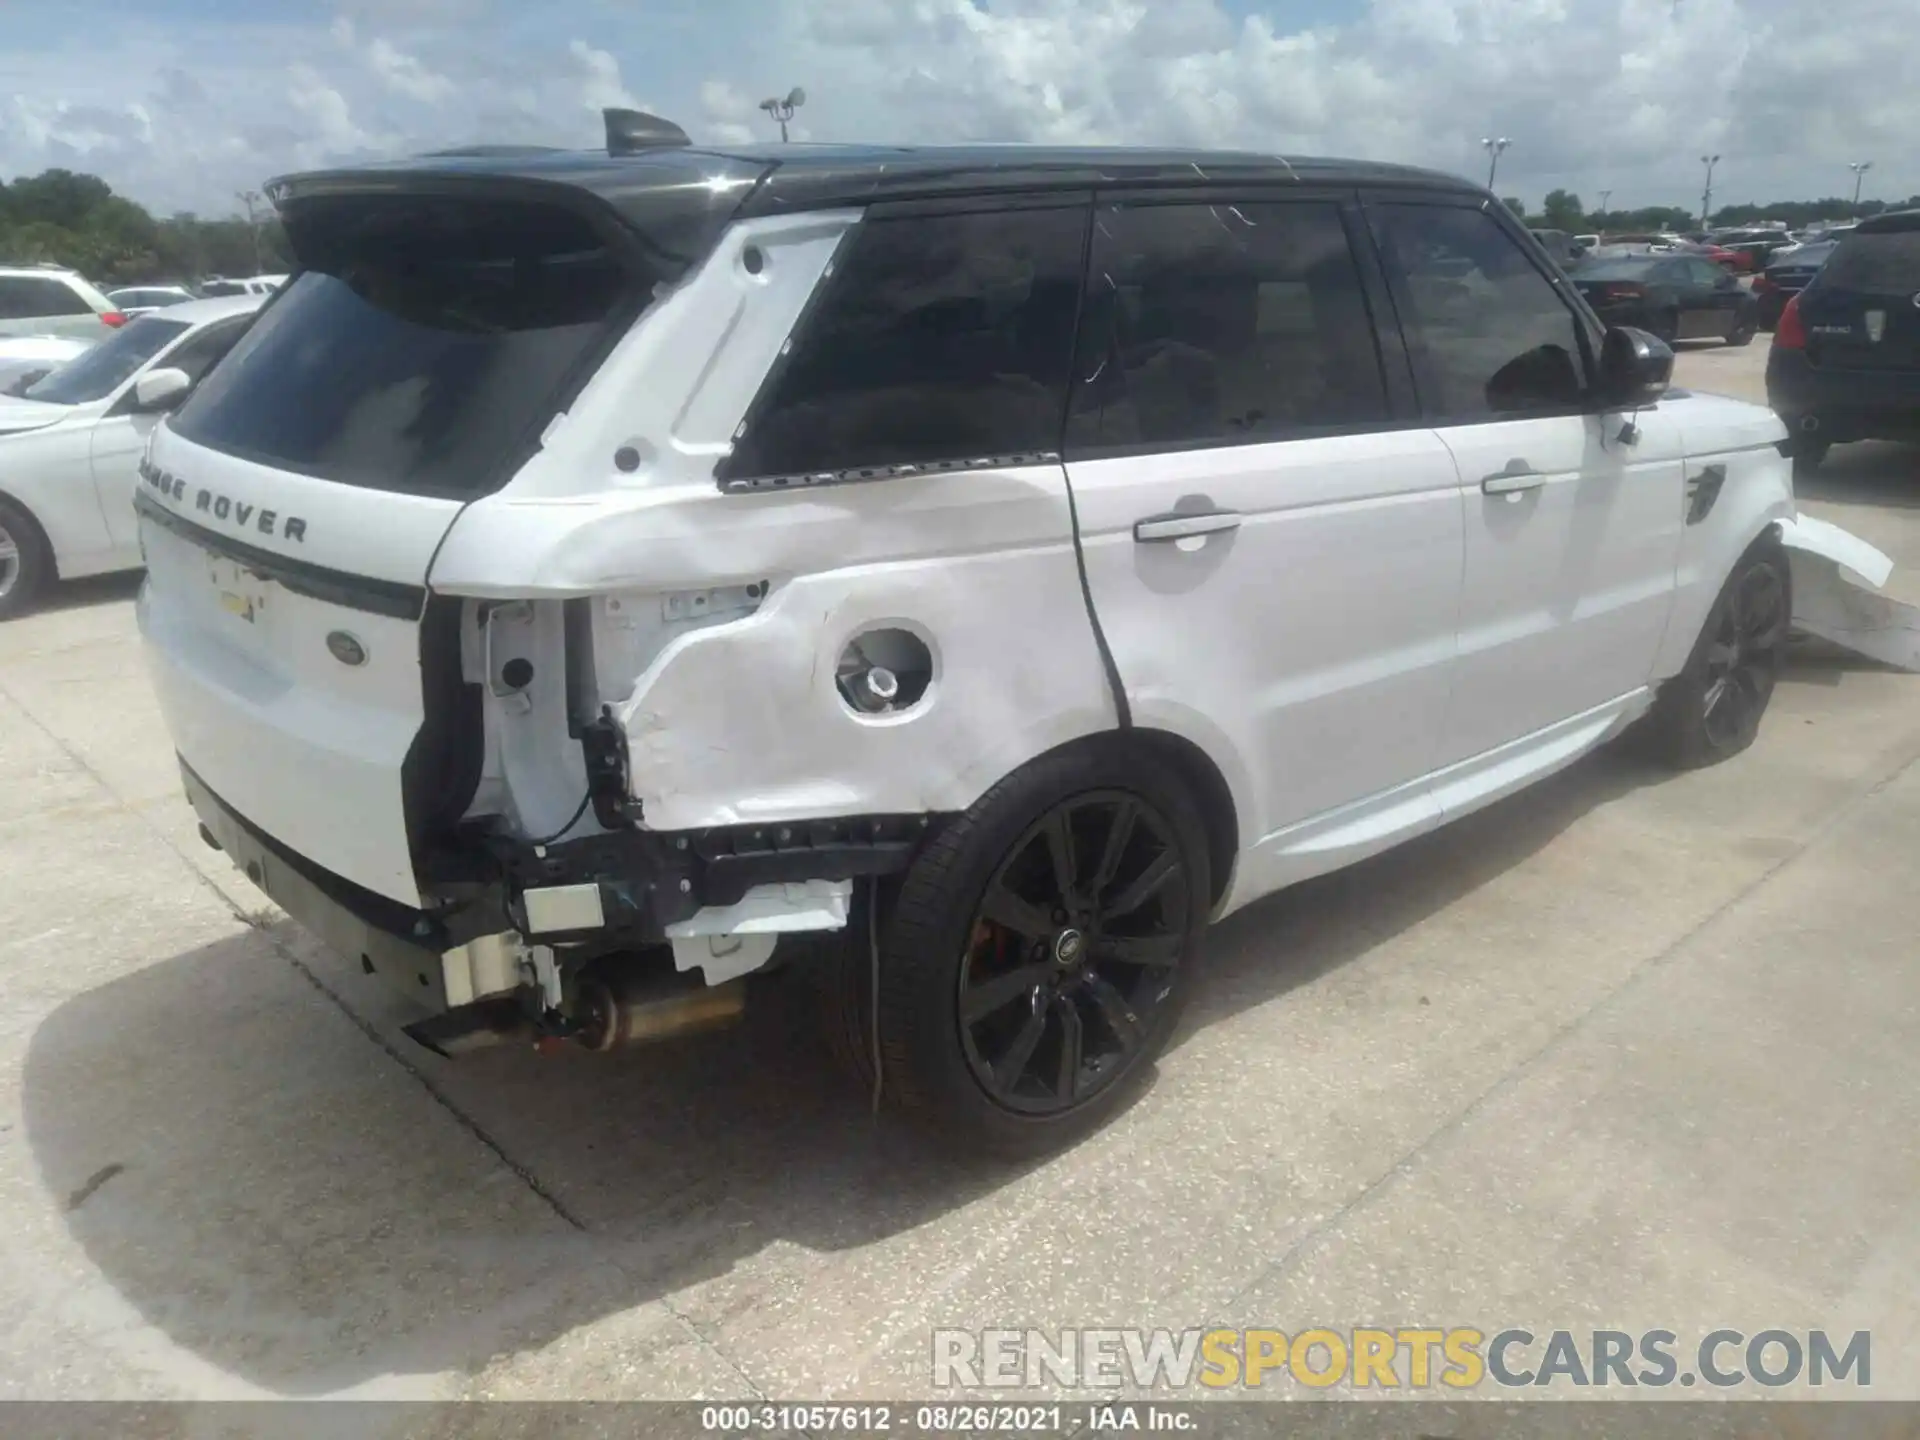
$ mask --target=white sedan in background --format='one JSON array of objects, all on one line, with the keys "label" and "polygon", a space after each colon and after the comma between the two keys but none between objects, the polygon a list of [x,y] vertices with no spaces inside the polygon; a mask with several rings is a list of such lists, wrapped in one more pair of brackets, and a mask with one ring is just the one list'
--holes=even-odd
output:
[{"label": "white sedan in background", "polygon": [[164,414],[178,405],[218,359],[238,340],[265,297],[252,295],[182,304],[131,321],[104,340],[35,381],[18,396],[0,396],[0,621],[22,613],[53,580],[139,568],[142,562],[132,501],[146,438]]}]

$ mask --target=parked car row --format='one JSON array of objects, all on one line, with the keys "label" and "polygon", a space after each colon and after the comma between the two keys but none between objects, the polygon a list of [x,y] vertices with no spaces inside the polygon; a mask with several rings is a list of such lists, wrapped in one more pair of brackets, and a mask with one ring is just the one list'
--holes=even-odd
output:
[{"label": "parked car row", "polygon": [[286,282],[286,275],[262,275],[241,279],[209,278],[196,291],[180,285],[139,285],[103,292],[76,271],[56,265],[41,264],[26,266],[0,266],[0,336],[72,336],[93,342],[132,318],[197,299],[245,295],[266,296]]}]

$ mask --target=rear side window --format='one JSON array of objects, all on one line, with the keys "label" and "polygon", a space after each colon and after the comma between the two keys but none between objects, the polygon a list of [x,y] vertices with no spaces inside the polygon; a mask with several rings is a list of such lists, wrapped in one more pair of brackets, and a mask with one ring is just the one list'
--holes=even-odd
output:
[{"label": "rear side window", "polygon": [[754,406],[721,478],[823,475],[896,466],[1057,452],[1064,418],[1087,210],[1075,208],[868,220],[854,233],[830,288]]},{"label": "rear side window", "polygon": [[1920,293],[1920,229],[1882,233],[1854,233],[1841,240],[1823,267],[1821,283],[1823,289],[1843,288],[1897,294]]},{"label": "rear side window", "polygon": [[0,318],[9,319],[85,315],[93,313],[92,306],[73,288],[57,280],[35,277],[0,277]]},{"label": "rear side window", "polygon": [[306,270],[265,310],[170,423],[187,439],[273,466],[351,485],[456,498],[480,495],[504,482],[611,334],[637,307],[637,282],[586,220],[557,207],[472,199],[355,196],[315,202],[289,226]]},{"label": "rear side window", "polygon": [[1382,422],[1389,412],[1374,331],[1345,227],[1333,203],[1289,202],[1274,204],[1180,204],[1107,207],[1097,214],[1072,433],[1076,447],[1174,447],[1252,443]]},{"label": "rear side window", "polygon": [[1478,209],[1436,205],[1384,204],[1370,210],[1416,364],[1425,410],[1437,419],[1463,423],[1523,414],[1564,412],[1580,407],[1584,394],[1579,323],[1571,307],[1494,218]]}]

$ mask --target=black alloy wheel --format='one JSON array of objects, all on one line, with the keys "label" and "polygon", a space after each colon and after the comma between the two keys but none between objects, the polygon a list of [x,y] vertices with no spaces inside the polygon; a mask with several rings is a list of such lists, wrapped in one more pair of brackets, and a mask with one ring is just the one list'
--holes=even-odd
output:
[{"label": "black alloy wheel", "polygon": [[1738,574],[1729,602],[1720,609],[1717,625],[1705,651],[1706,682],[1702,698],[1702,720],[1708,742],[1716,751],[1728,751],[1750,741],[1773,690],[1787,629],[1787,587],[1778,568],[1760,564]]},{"label": "black alloy wheel", "polygon": [[1641,730],[1657,757],[1679,768],[1697,768],[1730,758],[1751,746],[1772,696],[1786,651],[1792,611],[1790,573],[1785,553],[1776,536],[1763,536],[1742,556],[1716,598],[1684,668],[1663,684]]},{"label": "black alloy wheel", "polygon": [[1172,994],[1194,919],[1196,897],[1170,822],[1143,798],[1123,791],[1103,789],[1070,797],[1048,810],[1017,840],[989,882],[975,915],[959,974],[958,1012],[963,1050],[973,1077],[994,1103],[1024,1114],[1055,1114],[1082,1104],[1132,1068],[1155,1030],[1155,1012]]}]

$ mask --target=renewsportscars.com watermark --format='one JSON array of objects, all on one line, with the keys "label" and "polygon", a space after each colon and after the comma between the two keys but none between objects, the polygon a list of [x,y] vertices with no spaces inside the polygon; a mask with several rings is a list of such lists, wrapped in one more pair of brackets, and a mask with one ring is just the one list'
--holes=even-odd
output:
[{"label": "renewsportscars.com watermark", "polygon": [[932,1339],[932,1383],[939,1388],[1010,1388],[1251,1389],[1288,1384],[1320,1389],[1461,1391],[1489,1384],[1505,1387],[1730,1387],[1844,1384],[1864,1389],[1871,1384],[1871,1334],[1865,1330],[1835,1337],[1822,1330],[1714,1330],[1690,1342],[1667,1330],[1534,1333],[1517,1327],[1489,1333],[1468,1327],[1357,1328],[1348,1330],[1202,1329],[935,1330]]}]

